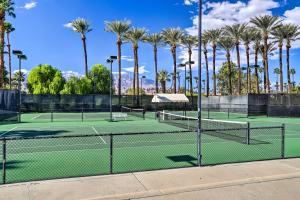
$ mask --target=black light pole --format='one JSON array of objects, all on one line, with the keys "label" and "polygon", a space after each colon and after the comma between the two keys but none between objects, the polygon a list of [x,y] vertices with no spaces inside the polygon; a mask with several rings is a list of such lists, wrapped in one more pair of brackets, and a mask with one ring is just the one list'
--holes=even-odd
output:
[{"label": "black light pole", "polygon": [[112,86],[113,78],[112,69],[113,63],[116,59],[117,61],[117,56],[111,56],[107,59],[107,63],[111,64],[110,65],[110,122],[114,121],[113,120],[112,113]]},{"label": "black light pole", "polygon": [[146,79],[146,76],[142,76],[141,79],[141,91],[142,89],[141,94],[141,103],[143,107],[143,92],[142,94],[143,90],[143,80]]},{"label": "black light pole", "polygon": [[184,67],[185,69],[184,83],[185,96],[186,94],[186,87],[187,89],[186,84],[186,74],[187,76],[186,70],[186,66],[188,65],[184,64],[181,64],[177,67]]},{"label": "black light pole", "polygon": [[202,73],[202,0],[199,0],[198,5],[199,9],[198,26],[198,69],[198,112],[198,121],[197,140],[197,154],[198,165],[201,166],[202,164],[202,154],[201,135],[202,134],[201,131],[202,127],[201,126],[201,117],[202,119],[201,113],[202,107],[201,90],[202,86],[201,88],[202,82],[201,84],[202,77],[201,79]]},{"label": "black light pole", "polygon": [[21,74],[22,76],[21,70],[21,66],[22,60],[27,60],[26,54],[25,56],[22,51],[18,50],[13,50],[13,52],[12,53],[17,56],[17,57],[19,61],[19,72],[18,83],[19,99],[19,122],[21,122],[21,104],[22,100],[21,93]]}]

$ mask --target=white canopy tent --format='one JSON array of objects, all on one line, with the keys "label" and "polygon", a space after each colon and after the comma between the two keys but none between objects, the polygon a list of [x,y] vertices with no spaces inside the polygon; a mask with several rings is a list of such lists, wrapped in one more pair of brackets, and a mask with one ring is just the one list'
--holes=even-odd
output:
[{"label": "white canopy tent", "polygon": [[183,94],[157,94],[153,97],[152,102],[153,103],[189,103],[189,99]]}]

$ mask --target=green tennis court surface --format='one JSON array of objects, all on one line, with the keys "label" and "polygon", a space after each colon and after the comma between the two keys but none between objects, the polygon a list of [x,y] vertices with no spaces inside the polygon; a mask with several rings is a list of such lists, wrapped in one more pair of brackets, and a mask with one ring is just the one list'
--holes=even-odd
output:
[{"label": "green tennis court surface", "polygon": [[[0,126],[0,137],[21,137],[91,135],[90,137],[80,137],[20,140],[7,141],[7,164],[6,179],[7,183],[68,177],[110,174],[110,161],[111,145],[113,148],[112,173],[121,173],[148,170],[195,166],[197,162],[197,138],[195,132],[177,132],[184,130],[167,124],[161,123],[154,119],[154,113],[146,113],[146,120],[131,116],[127,121],[110,122],[106,120],[74,121],[66,121],[49,123],[49,121],[43,122],[38,120],[40,114],[27,114],[22,116],[23,123],[18,124],[4,125]],[[206,134],[202,136],[203,165],[226,163],[231,163],[258,160],[276,159],[281,157],[281,129],[276,129],[251,130],[251,140],[260,142],[249,145]],[[235,121],[249,121],[252,126],[276,126],[286,123],[286,136],[285,153],[287,157],[300,157],[300,134],[299,130],[300,124],[298,119],[267,118],[263,117],[245,118],[228,119]],[[151,134],[154,132],[164,132],[164,134]],[[1,147],[0,154],[1,161],[3,153]],[[144,133],[140,135],[131,133]],[[110,134],[114,134],[112,139]]]}]

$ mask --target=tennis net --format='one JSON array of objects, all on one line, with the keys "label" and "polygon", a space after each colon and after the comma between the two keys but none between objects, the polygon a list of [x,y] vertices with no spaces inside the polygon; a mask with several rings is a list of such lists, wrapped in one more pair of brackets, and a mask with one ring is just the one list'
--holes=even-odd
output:
[{"label": "tennis net", "polygon": [[129,115],[145,119],[145,109],[141,109],[143,108],[139,109],[131,108],[124,106],[121,107],[121,112],[123,113],[127,113]]},{"label": "tennis net", "polygon": [[[201,125],[202,133],[208,135],[228,140],[236,141],[237,142],[250,144],[250,127],[249,123],[245,122],[238,122],[219,120],[205,119],[201,119]],[[161,123],[165,123],[174,126],[192,131],[197,131],[198,120],[197,118],[178,115],[164,112],[160,112],[158,116]]]}]

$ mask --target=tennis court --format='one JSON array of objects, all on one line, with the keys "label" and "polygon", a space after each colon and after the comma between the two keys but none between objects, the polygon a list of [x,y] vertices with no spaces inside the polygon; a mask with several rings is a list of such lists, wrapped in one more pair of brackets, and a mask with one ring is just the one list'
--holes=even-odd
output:
[{"label": "tennis court", "polygon": [[[106,120],[74,121],[66,121],[42,122],[33,117],[41,115],[39,113],[22,115],[23,123],[0,126],[0,137],[21,137],[26,139],[6,140],[6,171],[5,182],[9,183],[38,180],[117,173],[184,167],[197,166],[197,135],[195,131],[188,131],[185,127],[181,128],[167,123],[162,123],[154,119],[155,113],[147,113],[145,120],[136,116],[131,116],[126,120],[122,120],[115,122],[110,122]],[[248,118],[240,119],[236,118],[231,120],[242,122],[247,121],[251,122],[251,127],[270,126],[270,128],[260,129],[251,129],[251,145],[238,141],[234,138],[220,137],[220,134],[203,133],[202,142],[203,157],[202,161],[204,165],[241,162],[259,160],[278,159],[282,157],[282,130],[277,126],[286,123],[287,137],[285,147],[285,156],[290,157],[300,157],[300,151],[299,147],[300,135],[297,131],[299,124],[293,119],[269,118]],[[246,133],[242,129],[242,134]],[[3,153],[1,148],[1,158]]]}]

